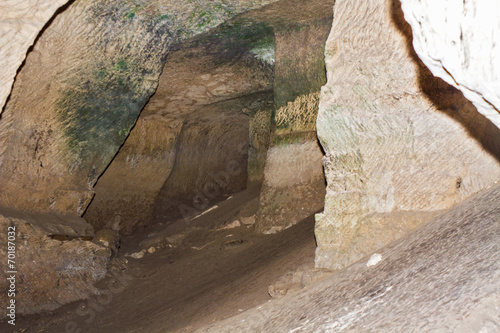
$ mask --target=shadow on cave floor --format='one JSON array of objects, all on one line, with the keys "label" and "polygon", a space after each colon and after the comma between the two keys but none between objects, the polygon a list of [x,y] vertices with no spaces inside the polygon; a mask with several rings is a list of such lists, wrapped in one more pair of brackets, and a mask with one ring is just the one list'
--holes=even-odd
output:
[{"label": "shadow on cave floor", "polygon": [[[313,215],[279,234],[263,235],[255,233],[251,224],[229,229],[213,229],[215,225],[222,226],[246,215],[251,216],[258,207],[258,191],[254,188],[239,193],[218,204],[218,208],[207,213],[182,228],[165,230],[147,228],[123,240],[118,256],[113,258],[107,277],[97,285],[103,294],[66,305],[52,312],[18,318],[15,330],[23,332],[189,332],[269,301],[268,286],[290,271],[306,266],[313,267],[315,246]],[[143,258],[135,259],[128,255],[141,249],[147,249],[155,245],[155,253],[146,252]],[[9,324],[1,323],[0,331],[4,332],[12,330]]]}]

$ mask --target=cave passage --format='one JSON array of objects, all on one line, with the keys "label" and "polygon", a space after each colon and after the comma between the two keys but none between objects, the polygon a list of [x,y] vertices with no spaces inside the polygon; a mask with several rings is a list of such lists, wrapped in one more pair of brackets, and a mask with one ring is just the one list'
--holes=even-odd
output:
[{"label": "cave passage", "polygon": [[[41,31],[27,54],[18,72],[0,119],[0,236],[0,260],[10,263],[9,279],[0,279],[0,304],[16,304],[15,309],[0,305],[0,332],[10,332],[15,311],[17,332],[201,332],[432,331],[487,331],[499,328],[499,266],[500,135],[494,105],[481,96],[487,87],[465,88],[470,68],[487,71],[487,61],[476,67],[480,54],[472,47],[477,29],[455,24],[480,20],[479,1],[463,1],[464,11],[441,11],[452,20],[425,17],[419,10],[432,3],[400,0],[303,0],[145,1],[60,0],[62,7],[52,6],[32,5],[38,19],[19,21],[18,40],[39,25]],[[448,57],[455,51],[468,59],[449,66],[437,56],[442,47]],[[470,32],[446,45],[455,26]],[[450,80],[452,73],[464,73],[464,80]],[[483,26],[494,37],[497,25]],[[482,38],[481,49],[495,48]],[[451,23],[450,29],[427,28]],[[441,74],[450,85],[432,74]]]},{"label": "cave passage", "polygon": [[[276,232],[292,225],[321,209],[325,185],[321,162],[322,152],[315,133],[315,120],[318,109],[319,90],[326,81],[324,58],[324,44],[333,18],[317,4],[308,3],[302,16],[295,14],[284,21],[290,2],[282,1],[270,6],[243,14],[206,33],[182,43],[168,54],[156,91],[145,106],[127,139],[94,187],[95,195],[83,216],[96,230],[105,229],[117,230],[123,235],[127,235],[143,227],[160,223],[171,225],[181,220],[185,222],[233,194],[252,187],[262,188],[260,209],[256,213],[256,228],[260,231]],[[326,1],[322,4],[325,9],[331,4]],[[280,206],[282,211],[276,211],[274,206]]]},{"label": "cave passage", "polygon": [[[319,89],[326,83],[324,45],[331,26],[331,2],[305,2],[302,14],[292,11],[293,1],[279,1],[272,5],[240,15],[205,33],[178,44],[168,54],[155,92],[144,106],[124,142],[94,186],[95,195],[82,216],[95,232],[94,241],[112,250],[104,278],[95,284],[99,291],[85,300],[70,303],[52,311],[50,317],[40,313],[23,317],[21,326],[39,330],[75,332],[190,331],[302,288],[301,276],[314,267],[314,214],[322,210],[325,191],[321,149],[316,136],[315,122],[319,103]],[[121,59],[114,67],[123,75],[133,64]],[[66,241],[59,233],[52,238]]]}]

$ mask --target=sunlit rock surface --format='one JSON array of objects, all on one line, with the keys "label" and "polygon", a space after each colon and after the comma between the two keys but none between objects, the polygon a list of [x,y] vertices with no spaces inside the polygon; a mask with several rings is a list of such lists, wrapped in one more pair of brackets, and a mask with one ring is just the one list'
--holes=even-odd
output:
[{"label": "sunlit rock surface", "polygon": [[9,95],[18,69],[25,58],[28,50],[44,26],[50,19],[58,8],[66,3],[69,0],[59,0],[55,1],[37,0],[22,1],[16,0],[6,0],[0,3],[0,68],[2,68],[0,75],[0,114]]},{"label": "sunlit rock surface", "polygon": [[335,4],[333,25],[325,50],[328,81],[322,90],[317,121],[318,135],[326,154],[324,161],[325,174],[328,182],[324,213],[317,215],[316,232],[317,245],[316,266],[337,269],[348,265],[428,220],[437,211],[449,208],[476,192],[500,180],[500,131],[487,119],[477,112],[473,105],[457,90],[431,74],[411,49],[411,30],[404,17],[398,2],[386,0],[368,1],[339,1]]},{"label": "sunlit rock surface", "polygon": [[442,1],[422,0],[401,0],[402,6],[406,19],[411,25],[413,32],[413,44],[416,52],[431,72],[462,91],[465,97],[471,101],[480,112],[499,128],[500,126],[500,53],[500,4],[496,2],[449,0]]}]

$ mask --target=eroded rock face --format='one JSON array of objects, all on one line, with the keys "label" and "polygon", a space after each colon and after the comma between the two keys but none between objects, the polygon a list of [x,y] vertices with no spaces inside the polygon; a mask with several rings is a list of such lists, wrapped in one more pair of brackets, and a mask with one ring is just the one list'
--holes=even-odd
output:
[{"label": "eroded rock face", "polygon": [[156,199],[155,206],[155,218],[166,221],[198,214],[209,207],[214,200],[220,199],[223,194],[229,195],[245,189],[247,181],[248,141],[248,117],[241,112],[242,106],[229,101],[208,106],[192,114],[186,119],[179,137],[179,143],[176,150],[176,157],[171,174],[162,187]]},{"label": "eroded rock face", "polygon": [[19,0],[5,0],[0,5],[0,68],[2,68],[0,76],[0,115],[10,92],[18,69],[22,63],[26,56],[28,49],[34,42],[36,37],[58,8],[68,2],[68,0],[47,1],[41,0],[17,1]]},{"label": "eroded rock face", "polygon": [[[332,269],[342,268],[373,251],[393,238],[386,235],[408,231],[432,217],[428,212],[447,209],[474,193],[500,180],[499,145],[500,132],[494,125],[476,111],[474,107],[459,91],[433,76],[411,50],[411,33],[397,1],[388,0],[370,1],[339,1],[334,6],[335,19],[325,49],[328,82],[322,91],[317,122],[318,136],[326,154],[324,160],[325,174],[328,182],[324,213],[318,214],[315,232],[317,241],[316,266]],[[426,212],[419,216],[417,212]]]},{"label": "eroded rock face", "polygon": [[[0,205],[27,211],[71,213],[77,215],[83,214],[94,194],[93,186],[127,137],[140,112],[157,87],[160,74],[168,52],[180,42],[200,34],[242,12],[263,6],[273,1],[262,0],[213,2],[209,1],[100,1],[76,0],[57,16],[40,37],[18,75],[9,101],[0,119]],[[61,232],[61,238],[52,239],[35,223],[26,224],[24,218],[8,218],[2,219],[4,226],[9,223],[19,225],[19,239],[26,243],[19,245],[19,256],[26,259],[20,263],[19,287],[24,288],[17,299],[24,305],[17,313],[29,313],[52,309],[58,305],[86,297],[94,291],[93,283],[103,277],[109,250],[77,236]],[[123,196],[114,199],[123,207],[131,202],[144,203],[139,191],[146,188],[150,204],[170,172],[168,164],[174,162],[172,150],[187,112],[179,121],[170,123],[141,120],[136,129],[139,137],[145,132],[163,131],[161,135],[142,138],[133,136],[118,160],[129,166],[130,171],[109,168],[123,181],[113,185],[115,192],[122,190]],[[96,224],[105,227],[120,227],[122,213],[125,218],[130,210],[117,210],[112,213],[104,212]],[[123,182],[131,180],[138,197],[126,191],[129,185]],[[77,225],[89,227],[85,220],[79,219]],[[162,171],[155,171],[159,164],[166,165]],[[147,186],[152,182],[158,187],[152,190]],[[240,132],[248,137],[248,128]],[[239,110],[237,114],[241,117],[248,117]],[[142,167],[141,173],[133,167]],[[137,221],[137,216],[131,216],[132,220]],[[2,290],[6,282],[2,279]]]},{"label": "eroded rock face", "polygon": [[433,74],[441,78],[451,85],[461,90],[465,97],[473,103],[477,110],[500,128],[500,69],[498,65],[500,61],[500,50],[498,43],[500,36],[499,22],[500,18],[500,6],[480,1],[470,1],[449,0],[436,2],[431,0],[401,0],[402,6],[406,19],[411,25],[413,32],[413,45],[418,55]]},{"label": "eroded rock face", "polygon": [[259,210],[256,216],[256,226],[257,230],[266,234],[279,232],[292,226],[313,213],[322,209],[325,192],[325,183],[321,165],[323,154],[314,136],[304,137],[300,136],[297,142],[276,144],[269,149],[267,156],[264,181],[260,198]]},{"label": "eroded rock face", "polygon": [[[95,228],[112,227],[127,232],[140,225],[152,223],[151,213],[156,221],[166,222],[198,213],[220,194],[229,194],[244,188],[245,183],[264,183],[258,230],[276,232],[321,209],[325,190],[321,159],[323,155],[316,139],[315,120],[318,108],[319,89],[325,82],[324,57],[324,42],[330,29],[332,2],[301,1],[302,12],[293,10],[299,1],[285,0],[247,13],[185,43],[169,54],[156,92],[145,107],[125,144],[95,187],[96,195],[84,216]],[[271,123],[273,99],[278,106],[279,129],[275,131],[271,151],[267,154],[271,139]],[[238,176],[227,170],[238,169]],[[245,152],[241,154],[242,146],[248,146]],[[236,162],[240,167],[234,168],[232,162]]]},{"label": "eroded rock face", "polygon": [[[267,150],[272,102],[272,88],[273,72],[272,65],[259,58],[254,52],[256,46],[265,45],[274,50],[274,33],[266,24],[245,19],[244,15],[238,19],[227,22],[213,31],[185,43],[170,53],[163,69],[158,88],[141,113],[137,123],[117,155],[95,187],[96,196],[84,216],[96,228],[108,227],[127,233],[137,226],[151,223],[153,218],[164,221],[183,217],[181,212],[192,214],[224,193],[232,193],[243,189],[247,181],[247,155],[250,166],[248,178],[258,179],[263,172],[262,160]],[[217,174],[235,168],[229,161],[237,162],[239,174],[225,175],[221,181],[216,181]],[[203,198],[203,203],[193,204],[194,197]],[[182,201],[184,209],[178,209]]]},{"label": "eroded rock face", "polygon": [[156,88],[161,70],[168,52],[174,44],[204,32],[241,12],[265,5],[271,1],[229,1],[221,4],[205,1],[171,1],[167,3],[157,0],[135,3],[127,1],[100,1],[78,0],[57,16],[39,39],[18,76],[9,102],[5,109],[0,122],[0,203],[5,206],[38,211],[52,211],[82,214],[92,198],[94,184],[124,141],[143,107]]},{"label": "eroded rock face", "polygon": [[[17,292],[15,297],[17,314],[27,314],[52,310],[64,304],[84,298],[98,291],[93,284],[105,277],[107,270],[107,261],[111,254],[109,249],[93,242],[93,228],[79,217],[67,215],[45,214],[29,214],[2,208],[0,212],[0,233],[2,237],[0,252],[0,260],[7,264],[7,232],[12,229],[15,233],[15,270],[16,286]],[[5,291],[9,289],[9,283],[7,270],[2,270],[0,288]],[[8,304],[9,299],[6,291],[0,297],[2,304]],[[0,317],[6,317],[6,306],[0,310]]]},{"label": "eroded rock face", "polygon": [[259,232],[270,233],[278,232],[293,225],[322,208],[325,191],[325,184],[322,166],[323,153],[317,140],[315,122],[318,110],[319,90],[326,80],[324,64],[324,44],[331,26],[331,1],[321,1],[316,3],[308,2],[302,3],[303,8],[307,8],[312,12],[297,13],[285,22],[276,23],[276,57],[274,83],[274,96],[275,108],[270,146],[267,155],[259,209],[256,219],[256,228]]},{"label": "eroded rock face", "polygon": [[152,205],[163,183],[170,173],[175,159],[175,148],[180,128],[172,128],[168,122],[156,121],[140,118],[126,141],[113,161],[103,174],[94,188],[96,195],[83,216],[96,229],[109,228],[126,232],[130,231],[134,226],[144,224],[146,220],[151,214]]}]

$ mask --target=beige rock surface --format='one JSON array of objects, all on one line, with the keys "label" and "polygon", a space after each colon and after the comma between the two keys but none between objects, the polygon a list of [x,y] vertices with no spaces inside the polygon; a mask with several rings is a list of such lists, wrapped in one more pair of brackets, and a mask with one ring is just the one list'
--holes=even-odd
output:
[{"label": "beige rock surface", "polygon": [[186,119],[179,137],[176,152],[176,157],[170,174],[163,184],[158,194],[155,198],[154,218],[158,221],[174,221],[179,218],[186,218],[191,215],[200,213],[223,196],[244,190],[247,182],[248,130],[248,117],[241,112],[243,105],[231,100],[208,105],[189,115]]},{"label": "beige rock surface", "polygon": [[405,237],[386,246],[378,253],[381,260],[374,265],[368,266],[371,257],[366,257],[343,270],[327,277],[302,291],[258,306],[233,317],[209,325],[195,332],[231,333],[236,332],[295,332],[300,333],[323,332],[498,332],[500,328],[500,253],[499,249],[500,239],[500,188],[496,186],[462,203]]},{"label": "beige rock surface", "polygon": [[304,10],[299,11],[283,20],[281,24],[276,26],[276,57],[273,88],[275,109],[270,144],[265,163],[264,176],[260,200],[260,207],[256,217],[256,229],[266,234],[280,232],[323,208],[325,185],[322,164],[323,153],[316,137],[315,119],[318,111],[318,100],[320,87],[325,83],[324,44],[331,26],[332,15],[330,10],[332,3],[327,1],[301,3]]},{"label": "beige rock surface", "polygon": [[[126,233],[139,226],[151,223],[151,213],[159,221],[167,222],[183,217],[180,212],[197,213],[193,200],[200,196],[212,200],[206,193],[214,184],[218,186],[213,176],[226,169],[229,160],[241,157],[229,148],[233,141],[248,145],[248,183],[262,183],[269,143],[273,97],[285,100],[299,94],[314,95],[314,117],[317,111],[318,90],[325,80],[323,58],[324,41],[330,28],[331,3],[310,1],[300,3],[305,9],[299,13],[291,9],[299,2],[287,0],[245,13],[206,34],[187,41],[169,54],[161,75],[158,88],[145,107],[126,141],[95,187],[96,196],[83,216],[96,228],[117,226]],[[275,168],[271,175],[279,174],[282,166],[301,171],[302,175],[296,177],[288,171],[286,181],[292,182],[288,190],[279,189],[293,200],[283,202],[290,208],[297,207],[297,215],[287,210],[286,225],[291,225],[312,213],[305,201],[298,206],[296,201],[305,200],[314,202],[314,211],[321,209],[324,193],[324,185],[321,181],[321,152],[318,144],[313,142],[314,149],[307,148],[305,158],[309,167],[304,167],[299,159],[290,156],[283,165],[274,157],[287,155],[282,153],[271,158]],[[222,188],[220,194],[243,189],[243,171],[232,188]],[[280,55],[278,74],[273,69],[275,47]],[[311,197],[307,183],[312,179],[319,180]],[[314,118],[310,116],[312,127],[308,128],[311,142],[315,141],[314,127]],[[278,97],[272,95],[273,76],[281,78],[274,85]],[[311,162],[315,163],[313,173],[309,168]],[[301,183],[302,191],[294,185]],[[294,152],[300,148],[295,147],[289,151]],[[289,66],[292,59],[295,69]]]},{"label": "beige rock surface", "polygon": [[[26,314],[52,310],[64,304],[88,297],[98,291],[93,284],[105,277],[107,270],[107,261],[111,253],[108,248],[93,242],[93,228],[78,216],[51,214],[32,214],[1,208],[0,213],[1,238],[0,243],[0,260],[6,264],[8,256],[7,235],[8,230],[13,230],[15,234],[10,246],[14,243],[15,247],[13,262],[14,268],[8,271],[15,271],[16,300],[16,314]],[[2,290],[9,290],[7,277],[12,275],[2,268],[0,286]],[[8,294],[4,292],[0,296],[2,304],[9,302]],[[0,317],[5,317],[6,306],[0,310]]]},{"label": "beige rock surface", "polygon": [[68,2],[68,0],[57,0],[53,1],[41,0],[30,0],[26,1],[12,0],[5,0],[0,3],[0,68],[2,68],[0,75],[0,116],[7,99],[9,95],[18,69],[21,65],[25,58],[29,48],[33,43],[41,30],[54,14],[58,8]]},{"label": "beige rock surface", "polygon": [[[188,195],[190,200],[197,185],[202,192],[204,184],[212,181],[207,175],[211,173],[215,174],[225,167],[229,156],[238,155],[236,151],[230,152],[223,143],[228,140],[235,140],[248,145],[248,125],[250,116],[244,110],[259,110],[266,100],[273,101],[267,92],[272,88],[272,68],[250,56],[246,50],[239,50],[247,53],[244,61],[238,61],[238,52],[233,56],[221,59],[224,44],[207,49],[208,39],[216,37],[210,34],[201,41],[187,42],[169,54],[161,75],[158,88],[145,107],[126,141],[95,187],[95,198],[83,216],[96,228],[115,227],[126,233],[139,226],[150,223],[155,203],[165,182],[173,171],[175,181],[193,179],[196,185],[187,185],[172,192],[172,188],[161,194],[161,204],[170,205],[169,200]],[[184,158],[175,154],[192,154],[191,163],[179,165],[174,169],[176,159]],[[182,170],[184,178],[175,178]],[[201,132],[206,133],[202,138],[197,135]],[[205,145],[211,141],[211,149]],[[256,40],[262,36],[255,35]]]},{"label": "beige rock surface", "polygon": [[448,0],[443,1],[421,0],[401,0],[402,6],[406,19],[411,25],[413,32],[413,43],[415,50],[424,63],[431,71],[435,75],[461,90],[465,97],[473,103],[479,112],[489,119],[495,126],[500,127],[500,66],[500,49],[499,45],[500,37],[500,5],[496,2]]},{"label": "beige rock surface", "polygon": [[[323,87],[317,123],[318,135],[326,154],[324,159],[325,173],[328,182],[324,214],[317,215],[316,234],[318,241],[316,266],[333,269],[344,267],[362,256],[364,251],[371,252],[381,245],[374,242],[365,242],[363,250],[355,245],[365,227],[361,220],[373,213],[388,214],[387,227],[394,223],[407,223],[402,220],[390,222],[391,212],[418,211],[427,212],[449,208],[474,193],[493,184],[500,179],[500,148],[498,144],[500,133],[495,126],[475,110],[474,106],[457,90],[432,75],[411,50],[411,31],[397,2],[387,0],[369,1],[339,1],[334,6],[335,17],[325,50],[328,78],[328,83]],[[378,233],[391,232],[382,226]],[[420,223],[428,220],[423,214]],[[406,221],[415,226],[413,218]]]},{"label": "beige rock surface", "polygon": [[317,142],[314,137],[308,139],[301,142],[273,146],[269,149],[266,162],[265,175],[260,198],[259,212],[256,216],[256,229],[266,234],[278,232],[290,227],[310,215],[320,210],[323,206],[323,200],[325,193],[324,177],[321,163],[323,154]]},{"label": "beige rock surface", "polygon": [[[239,13],[266,5],[272,1],[231,1],[218,4],[207,1],[109,1],[77,0],[58,14],[40,36],[18,74],[11,95],[0,120],[0,205],[25,211],[54,212],[82,215],[94,196],[94,185],[128,135],[144,105],[155,90],[167,55],[174,44],[200,34],[224,22]],[[59,228],[54,239],[47,237],[49,231],[38,222],[26,224],[24,218],[9,218],[2,218],[3,231],[8,223],[19,224],[19,239],[26,243],[19,246],[19,254],[23,259],[19,267],[23,273],[19,276],[20,294],[19,299],[24,305],[18,313],[29,313],[52,309],[62,304],[83,298],[95,291],[93,284],[105,274],[109,250],[80,237],[75,230],[90,227],[83,219],[76,219],[71,227]],[[174,159],[168,147],[174,144],[182,118],[170,124],[141,121],[136,128],[139,136],[146,132],[152,136],[130,141],[119,160],[129,167],[129,171],[110,168],[120,178],[133,179],[139,198],[126,193],[127,186],[123,183],[111,184],[115,191],[123,191],[124,195],[117,199],[122,208],[131,202],[141,205],[140,191],[153,183],[160,189],[169,171],[168,165]],[[130,211],[116,211],[97,220],[101,227],[118,228]],[[198,94],[194,83],[194,97],[211,96],[231,98],[236,96],[226,93],[232,88],[220,84]],[[2,5],[1,15],[8,15],[3,6],[35,11],[37,6],[30,8],[31,3],[23,3],[16,7],[14,2],[8,1]],[[21,25],[21,34],[27,33],[19,19],[0,16],[3,24]],[[239,82],[245,89],[262,79],[262,75],[253,81]],[[155,172],[159,162],[167,164],[163,172]],[[219,78],[226,78],[224,68],[219,69]],[[156,179],[147,179],[146,173],[156,173]],[[54,3],[44,8],[44,14],[58,3]],[[137,166],[140,154],[148,156]],[[166,130],[165,134],[155,136],[154,132]],[[237,109],[239,118],[248,117]],[[215,82],[209,76],[204,82]],[[2,52],[10,52],[8,48],[2,47]],[[136,166],[142,168],[142,173],[137,172]],[[149,199],[154,201],[154,190]]]},{"label": "beige rock surface", "polygon": [[103,1],[77,0],[55,17],[50,26],[41,35],[18,75],[9,101],[2,115],[0,128],[0,203],[5,206],[38,211],[67,212],[82,215],[94,195],[93,186],[129,134],[141,110],[155,90],[167,55],[174,44],[200,34],[245,11],[261,7],[273,1],[228,1],[221,5],[206,1],[165,1],[153,0],[136,3],[128,1]]}]

